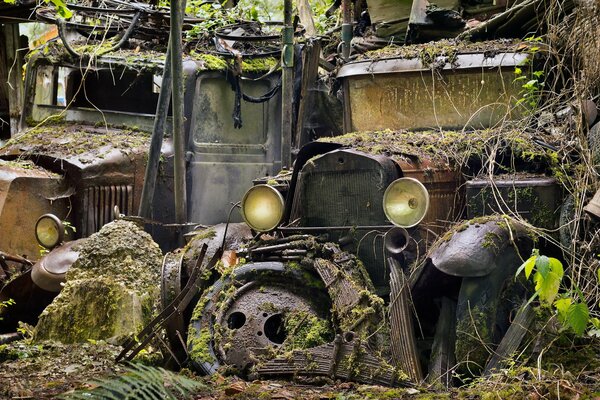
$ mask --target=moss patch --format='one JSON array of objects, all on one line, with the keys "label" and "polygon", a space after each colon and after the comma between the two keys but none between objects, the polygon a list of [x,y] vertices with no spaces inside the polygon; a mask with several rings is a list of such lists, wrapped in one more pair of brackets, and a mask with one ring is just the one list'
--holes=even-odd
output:
[{"label": "moss patch", "polygon": [[150,140],[150,134],[139,130],[110,128],[98,128],[77,124],[69,124],[63,123],[40,126],[30,129],[21,135],[9,140],[0,151],[0,155],[30,153],[42,153],[50,156],[65,157],[78,157],[81,162],[90,162],[97,158],[102,158],[112,151],[117,150],[125,154],[136,152],[145,152]]},{"label": "moss patch", "polygon": [[381,49],[370,51],[365,53],[359,57],[360,60],[371,59],[375,60],[385,58],[401,58],[406,59],[419,58],[427,65],[433,61],[436,57],[443,56],[452,58],[459,54],[478,53],[482,52],[490,56],[504,52],[520,52],[527,51],[532,44],[514,39],[505,39],[475,42],[461,41],[453,39],[443,39],[438,41],[407,46],[390,45]]},{"label": "moss patch", "polygon": [[321,141],[338,143],[369,154],[384,155],[400,160],[413,159],[430,160],[436,165],[458,169],[466,165],[472,159],[483,160],[487,150],[496,145],[503,149],[511,151],[515,158],[528,162],[537,162],[542,161],[551,166],[553,158],[551,152],[535,144],[531,135],[519,129],[504,129],[500,130],[486,129],[473,131],[449,131],[445,130],[425,131],[387,130],[371,132],[355,132],[335,137],[318,139]]},{"label": "moss patch", "polygon": [[321,318],[313,314],[303,311],[294,311],[286,314],[284,324],[287,335],[285,346],[291,349],[305,349],[321,345],[330,342],[333,338],[333,330],[329,320]]}]

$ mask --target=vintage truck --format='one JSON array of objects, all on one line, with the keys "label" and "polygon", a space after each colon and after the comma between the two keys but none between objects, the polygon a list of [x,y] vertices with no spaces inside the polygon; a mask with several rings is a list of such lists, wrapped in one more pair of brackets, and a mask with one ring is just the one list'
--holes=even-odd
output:
[{"label": "vintage truck", "polygon": [[[21,118],[22,130],[0,149],[0,241],[1,285],[28,269],[3,289],[1,299],[13,298],[17,304],[3,312],[32,323],[42,307],[60,290],[59,282],[76,256],[72,251],[56,249],[68,259],[64,262],[50,262],[54,254],[41,258],[42,254],[66,241],[87,237],[119,215],[138,215],[150,140],[162,79],[164,55],[142,41],[131,40],[125,48],[98,56],[109,44],[69,44],[70,52],[61,41],[50,42],[33,54],[27,64],[24,111]],[[274,174],[280,170],[280,116],[279,71],[276,58],[259,54],[240,63],[238,76],[232,73],[233,63],[213,51],[203,52],[198,48],[184,55],[185,123],[189,225],[212,224],[225,220],[231,203],[237,201],[250,186],[255,176]],[[173,182],[173,155],[169,112],[165,129],[166,137],[162,145],[160,169],[150,216],[145,221],[156,240],[165,250],[178,247],[174,233]],[[244,123],[235,128],[232,113],[237,100],[240,105],[237,112]],[[6,329],[12,329],[16,320],[7,316],[2,322]],[[240,97],[258,98],[266,93],[271,94],[252,103]],[[29,299],[41,299],[31,312],[25,312],[34,302]],[[235,91],[231,83],[237,79],[240,90]],[[241,216],[233,215],[233,221],[241,221]],[[43,294],[31,294],[32,287]]]},{"label": "vintage truck", "polygon": [[[221,263],[205,272],[204,292],[193,309],[168,321],[167,330],[174,353],[187,355],[195,368],[206,375],[223,368],[248,376],[268,377],[295,376],[337,378],[390,385],[426,379],[448,385],[457,377],[491,371],[514,349],[502,341],[513,321],[510,342],[523,335],[531,315],[525,304],[532,290],[514,274],[535,246],[547,252],[556,251],[542,233],[557,230],[563,195],[559,184],[549,175],[553,148],[539,131],[533,134],[522,128],[532,111],[522,106],[520,86],[515,80],[515,68],[533,64],[535,57],[521,41],[499,41],[470,44],[440,42],[428,45],[384,48],[343,65],[337,72],[344,108],[344,135],[307,144],[299,151],[292,172],[259,179],[241,200],[241,212],[246,224],[223,224],[200,232],[184,249],[166,255],[163,267],[163,304],[175,299],[191,274],[203,245],[208,245],[208,256],[221,256]],[[187,349],[182,349],[181,338],[187,332]],[[492,351],[502,342],[502,353]]]}]

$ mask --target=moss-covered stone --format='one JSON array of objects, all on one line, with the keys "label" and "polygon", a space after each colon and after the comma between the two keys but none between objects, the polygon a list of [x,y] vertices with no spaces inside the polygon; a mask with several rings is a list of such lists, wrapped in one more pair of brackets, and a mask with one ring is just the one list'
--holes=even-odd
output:
[{"label": "moss-covered stone", "polygon": [[80,253],[79,257],[66,274],[67,281],[63,290],[43,312],[35,329],[34,336],[35,340],[51,339],[71,343],[125,336],[138,331],[149,322],[158,300],[158,286],[162,254],[157,244],[153,242],[150,236],[131,222],[119,220],[106,225],[76,248]]}]

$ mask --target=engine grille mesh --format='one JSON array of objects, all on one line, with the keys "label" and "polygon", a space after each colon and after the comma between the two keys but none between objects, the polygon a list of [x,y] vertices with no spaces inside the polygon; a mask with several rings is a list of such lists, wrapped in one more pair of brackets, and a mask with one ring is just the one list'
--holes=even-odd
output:
[{"label": "engine grille mesh", "polygon": [[302,199],[294,203],[302,207],[297,215],[302,215],[301,226],[327,226],[344,225],[348,226],[361,225],[372,225],[385,223],[385,217],[382,206],[382,199],[385,188],[384,179],[381,171],[373,170],[357,170],[352,171],[330,171],[319,173],[314,173],[303,176],[301,192]]},{"label": "engine grille mesh", "polygon": [[132,185],[113,185],[109,186],[95,186],[84,189],[83,204],[83,215],[82,234],[84,237],[96,232],[105,224],[114,219],[114,205],[118,206],[120,213],[127,214],[131,214],[133,210],[133,189]]},{"label": "engine grille mesh", "polygon": [[[316,227],[333,226],[387,225],[382,203],[383,194],[389,182],[390,178],[383,169],[374,169],[330,171],[320,171],[301,175],[300,181],[300,189],[294,202],[295,208],[293,215],[300,217],[299,222],[301,226],[312,226]],[[379,292],[383,294],[387,291],[388,272],[384,265],[383,244],[382,233],[361,231],[353,232],[339,232],[331,231],[329,239],[337,242],[343,235],[354,234],[353,249],[346,249],[356,253],[365,266]]]}]

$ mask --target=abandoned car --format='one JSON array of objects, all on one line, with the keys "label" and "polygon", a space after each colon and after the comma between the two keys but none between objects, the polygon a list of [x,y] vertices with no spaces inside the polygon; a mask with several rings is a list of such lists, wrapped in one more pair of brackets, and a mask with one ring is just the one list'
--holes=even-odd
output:
[{"label": "abandoned car", "polygon": [[[228,115],[242,95],[223,78],[224,61],[203,55],[186,59],[185,90],[191,221],[214,226],[199,229],[184,248],[166,254],[162,267],[161,296],[169,348],[166,354],[182,366],[188,362],[204,375],[225,369],[250,377],[304,376],[337,378],[390,385],[428,380],[450,385],[455,376],[493,371],[518,344],[528,321],[530,288],[514,274],[535,246],[553,252],[552,240],[539,240],[538,230],[559,231],[558,216],[562,211],[563,192],[549,173],[553,150],[543,133],[520,130],[518,121],[532,113],[515,78],[515,69],[531,70],[538,56],[526,42],[506,40],[471,44],[441,41],[429,47],[389,47],[356,57],[333,72],[343,102],[343,134],[331,137],[298,129],[294,139],[282,136],[277,66],[270,62],[261,64],[259,79],[239,82],[245,93],[264,98],[264,103],[245,103],[241,113],[249,118],[242,127]],[[107,128],[128,138],[151,130],[161,70],[154,61],[135,61],[105,54],[86,67],[39,55],[28,69],[26,117],[38,122],[61,112],[64,117],[49,129],[75,135],[82,130],[109,147]],[[60,220],[70,220],[80,236],[90,234],[111,219],[114,206],[125,214],[135,214],[143,152],[134,152],[139,143],[105,149],[92,140],[73,147],[62,135],[55,140],[74,152],[68,154],[28,142],[39,127],[12,141],[1,153],[11,168],[42,173],[51,183],[39,212],[59,215],[39,220],[38,226],[54,234],[49,247],[60,240]],[[71,242],[55,249],[34,266],[31,280],[50,264],[62,275],[74,256]],[[293,169],[280,171],[283,140],[298,146]],[[156,195],[157,221],[172,211],[166,195]],[[134,110],[127,109],[128,99],[137,98],[138,85],[147,93]],[[39,95],[35,79],[52,83],[51,95]],[[113,94],[96,89],[128,77]],[[131,168],[117,169],[111,161],[113,152]],[[136,129],[118,130],[114,125],[129,125],[134,112]],[[94,128],[78,128],[82,120],[98,122]],[[114,181],[106,180],[106,171],[115,171]],[[239,200],[240,214],[229,210]],[[171,192],[168,177],[162,191]],[[38,215],[20,225],[35,224]],[[168,139],[162,152],[169,158]],[[136,340],[129,340],[125,348],[136,346]],[[156,323],[143,332],[156,332]]]},{"label": "abandoned car", "polygon": [[[548,175],[552,146],[511,124],[527,115],[514,75],[515,67],[531,64],[534,57],[521,42],[504,41],[454,48],[451,55],[434,48],[426,59],[415,47],[385,48],[342,66],[336,74],[343,94],[345,135],[307,144],[298,152],[292,172],[260,179],[242,198],[240,208],[246,224],[222,224],[201,232],[182,250],[167,254],[163,267],[163,305],[177,299],[196,267],[206,274],[204,292],[194,307],[168,320],[167,330],[174,356],[188,357],[197,370],[209,374],[226,367],[246,376],[323,376],[390,385],[427,378],[449,386],[457,373],[471,376],[497,367],[505,355],[492,353],[516,318],[524,327],[530,311],[526,304],[532,290],[514,274],[536,245],[552,252],[552,245],[538,239],[537,229],[557,230],[563,195],[558,182]],[[221,263],[197,265],[203,246],[208,245],[207,256],[221,256]],[[492,54],[478,50],[477,46],[495,46]],[[187,330],[187,349],[182,347],[181,337]]]},{"label": "abandoned car", "polygon": [[[100,49],[91,44],[73,46],[81,57],[71,55],[60,41],[49,43],[32,55],[27,66],[24,113],[21,118],[22,130],[0,149],[0,231],[12,233],[0,237],[2,283],[33,265],[33,274],[26,272],[4,289],[1,299],[13,298],[16,302],[10,313],[30,322],[60,289],[56,282],[49,285],[35,279],[45,274],[60,281],[76,255],[69,251],[66,262],[52,263],[39,256],[66,241],[87,237],[120,215],[138,215],[150,140],[162,79],[164,55],[149,49],[123,49],[101,56],[92,57]],[[187,186],[190,224],[212,224],[225,220],[230,207],[227,203],[237,201],[250,186],[254,176],[273,174],[280,170],[280,102],[277,63],[273,57],[258,54],[254,59],[242,61],[239,75],[233,75],[226,59],[218,55],[193,52],[184,59],[186,157],[188,162]],[[177,246],[174,221],[171,123],[164,127],[167,136],[162,145],[160,170],[149,214],[145,220],[156,241],[166,250]],[[2,323],[10,330],[14,328],[16,321],[7,316]],[[239,126],[235,128],[231,114],[237,103]],[[30,299],[42,299],[32,312],[24,312],[31,304]],[[40,292],[30,296],[31,287]],[[245,99],[255,99],[267,93],[263,98],[250,102]]]}]

